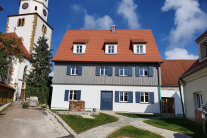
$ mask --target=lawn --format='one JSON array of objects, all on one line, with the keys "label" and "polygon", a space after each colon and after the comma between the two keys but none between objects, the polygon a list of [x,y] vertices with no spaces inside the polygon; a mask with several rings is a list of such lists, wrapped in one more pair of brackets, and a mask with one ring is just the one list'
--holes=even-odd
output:
[{"label": "lawn", "polygon": [[202,129],[202,125],[200,124],[187,119],[181,118],[160,118],[156,119],[146,120],[144,122],[150,125],[157,127],[174,131],[185,134],[191,136],[195,138],[203,138],[205,137]]},{"label": "lawn", "polygon": [[146,118],[153,117],[157,117],[160,115],[152,114],[144,114],[130,113],[117,113],[115,114],[121,115],[132,118]]},{"label": "lawn", "polygon": [[75,115],[66,115],[58,114],[75,132],[79,134],[80,133],[87,130],[92,128],[95,127],[105,124],[114,122],[118,120],[117,118],[103,113],[98,114],[100,115],[92,115],[96,118],[93,119],[83,118],[81,116]]},{"label": "lawn", "polygon": [[141,129],[131,126],[126,126],[116,131],[109,136],[107,137],[110,138],[116,138],[120,136],[125,136],[139,138],[161,138],[163,137],[159,135],[148,131],[146,130]]}]

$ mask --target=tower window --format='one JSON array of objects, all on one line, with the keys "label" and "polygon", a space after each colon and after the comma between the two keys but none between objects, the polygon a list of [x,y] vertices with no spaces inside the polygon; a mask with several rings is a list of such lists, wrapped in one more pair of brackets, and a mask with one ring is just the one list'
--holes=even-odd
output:
[{"label": "tower window", "polygon": [[42,31],[45,35],[47,32],[47,27],[43,24],[42,29]]},{"label": "tower window", "polygon": [[35,6],[35,11],[37,11],[37,6]]},{"label": "tower window", "polygon": [[24,26],[25,22],[25,18],[21,18],[19,19],[18,20],[17,26],[19,26],[17,27]]}]

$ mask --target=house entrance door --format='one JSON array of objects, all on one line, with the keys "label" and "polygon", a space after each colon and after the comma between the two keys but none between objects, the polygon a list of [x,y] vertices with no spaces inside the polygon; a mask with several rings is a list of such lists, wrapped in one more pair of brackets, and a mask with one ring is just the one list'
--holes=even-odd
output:
[{"label": "house entrance door", "polygon": [[100,109],[103,110],[113,110],[113,92],[111,91],[101,91],[101,98]]},{"label": "house entrance door", "polygon": [[175,107],[174,102],[174,98],[164,97],[162,97],[162,113],[175,113]]}]

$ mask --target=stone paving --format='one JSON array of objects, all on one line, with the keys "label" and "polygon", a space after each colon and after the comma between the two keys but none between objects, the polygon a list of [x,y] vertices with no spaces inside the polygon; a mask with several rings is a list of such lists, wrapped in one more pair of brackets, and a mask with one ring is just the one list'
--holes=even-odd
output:
[{"label": "stone paving", "polygon": [[112,133],[117,130],[124,126],[129,125],[135,126],[135,127],[147,130],[158,134],[165,137],[170,138],[190,138],[192,137],[182,134],[181,134],[177,132],[172,131],[159,128],[155,127],[154,127],[143,122],[143,121],[147,119],[141,118],[129,118],[124,116],[118,115],[112,112],[103,112],[112,115],[118,118],[119,119],[118,121],[113,123],[107,124],[94,128],[93,128],[78,135],[79,138],[105,138]]},{"label": "stone paving", "polygon": [[0,137],[3,138],[53,138],[68,137],[72,137],[70,133],[63,128],[58,122],[43,109],[36,108],[28,109],[23,109],[21,104],[20,106],[19,102],[14,104],[10,105],[6,110],[0,113]]}]

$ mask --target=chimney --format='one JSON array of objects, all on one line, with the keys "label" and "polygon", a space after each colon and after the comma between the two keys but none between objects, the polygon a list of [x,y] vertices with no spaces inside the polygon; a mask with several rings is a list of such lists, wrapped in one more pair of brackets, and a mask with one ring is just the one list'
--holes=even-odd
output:
[{"label": "chimney", "polygon": [[111,32],[114,33],[116,32],[116,25],[112,25],[111,28]]}]

